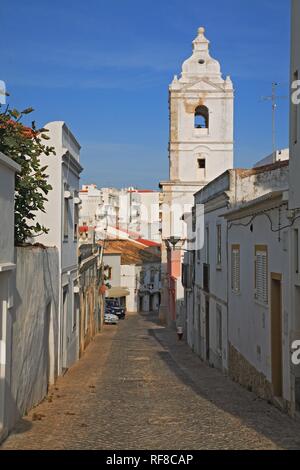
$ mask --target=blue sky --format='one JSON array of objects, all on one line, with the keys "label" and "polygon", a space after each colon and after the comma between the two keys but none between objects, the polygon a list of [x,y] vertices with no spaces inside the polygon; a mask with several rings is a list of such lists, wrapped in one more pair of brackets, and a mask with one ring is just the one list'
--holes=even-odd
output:
[{"label": "blue sky", "polygon": [[[94,182],[101,186],[122,186],[135,185],[139,187],[157,188],[158,181],[168,178],[168,86],[175,74],[179,74],[182,62],[191,54],[191,44],[199,26],[206,26],[206,35],[211,42],[211,55],[220,61],[223,75],[231,75],[236,90],[235,111],[235,166],[248,166],[272,151],[271,121],[271,104],[261,101],[261,97],[270,94],[272,80],[279,83],[278,94],[288,95],[290,21],[289,0],[184,0],[88,0],[84,1],[72,0],[20,0],[0,2],[2,39],[0,45],[0,79],[4,80],[11,95],[9,102],[19,109],[30,106],[35,108],[34,118],[40,126],[52,120],[65,120],[82,145],[83,183]],[[280,100],[278,108],[278,120],[277,147],[282,148],[288,146],[288,100]]]}]

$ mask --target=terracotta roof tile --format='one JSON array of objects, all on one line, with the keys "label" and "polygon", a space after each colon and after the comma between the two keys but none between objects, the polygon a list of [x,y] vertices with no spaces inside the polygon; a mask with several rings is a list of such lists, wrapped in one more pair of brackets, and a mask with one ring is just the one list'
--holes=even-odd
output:
[{"label": "terracotta roof tile", "polygon": [[[121,264],[124,265],[141,265],[147,263],[159,263],[161,259],[160,246],[143,246],[138,242],[131,240],[107,240],[105,243],[104,254],[121,254]],[[103,241],[98,243],[103,244]]]}]

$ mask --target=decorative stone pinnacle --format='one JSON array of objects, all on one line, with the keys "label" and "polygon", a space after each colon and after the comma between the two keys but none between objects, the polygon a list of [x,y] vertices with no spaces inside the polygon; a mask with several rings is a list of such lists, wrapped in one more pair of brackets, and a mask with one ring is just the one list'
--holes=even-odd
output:
[{"label": "decorative stone pinnacle", "polygon": [[204,34],[205,32],[205,28],[203,27],[199,27],[198,32],[198,34]]}]

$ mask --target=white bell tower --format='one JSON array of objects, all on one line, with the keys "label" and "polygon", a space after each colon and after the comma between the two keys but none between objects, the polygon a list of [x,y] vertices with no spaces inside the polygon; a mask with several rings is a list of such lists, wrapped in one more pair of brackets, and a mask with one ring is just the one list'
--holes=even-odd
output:
[{"label": "white bell tower", "polygon": [[[233,167],[233,116],[234,94],[232,82],[229,76],[223,80],[219,62],[211,57],[209,51],[209,42],[204,35],[205,29],[200,27],[196,38],[193,42],[193,54],[182,64],[182,72],[179,78],[175,76],[169,88],[169,113],[170,125],[169,148],[169,180],[160,183],[161,190],[162,237],[163,243],[162,250],[163,282],[162,301],[160,311],[160,319],[169,323],[177,319],[181,300],[184,294],[180,278],[181,272],[182,252],[178,251],[174,252],[167,248],[170,238],[181,240],[182,247],[188,239],[185,225],[182,221],[182,215],[190,212],[194,202],[194,194],[211,181],[227,170]],[[170,290],[170,281],[174,287]]]},{"label": "white bell tower", "polygon": [[228,169],[233,167],[233,86],[230,78],[223,79],[220,70],[220,64],[209,55],[209,42],[204,35],[205,30],[201,27],[198,31],[198,36],[193,42],[193,55],[183,63],[181,78],[175,77],[169,88],[170,128],[170,181],[196,183],[197,190]]}]

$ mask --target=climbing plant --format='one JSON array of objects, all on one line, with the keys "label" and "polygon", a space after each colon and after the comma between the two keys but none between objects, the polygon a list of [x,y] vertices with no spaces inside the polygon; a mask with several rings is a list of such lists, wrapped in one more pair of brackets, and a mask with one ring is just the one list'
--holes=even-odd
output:
[{"label": "climbing plant", "polygon": [[15,182],[15,244],[22,244],[39,234],[48,232],[47,228],[39,224],[35,219],[39,211],[45,212],[45,203],[47,200],[47,195],[52,188],[48,182],[48,178],[46,172],[48,166],[41,166],[40,157],[43,153],[48,156],[55,154],[54,148],[46,145],[45,140],[49,140],[47,133],[47,129],[38,129],[34,121],[32,122],[30,127],[25,125],[21,122],[24,117],[33,112],[33,108],[28,108],[22,111],[12,109],[8,106],[0,105],[0,151],[7,156],[12,158],[21,167],[21,171],[16,173]]}]

